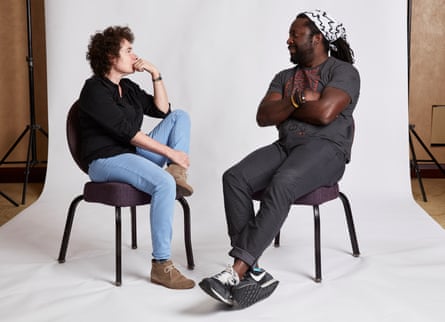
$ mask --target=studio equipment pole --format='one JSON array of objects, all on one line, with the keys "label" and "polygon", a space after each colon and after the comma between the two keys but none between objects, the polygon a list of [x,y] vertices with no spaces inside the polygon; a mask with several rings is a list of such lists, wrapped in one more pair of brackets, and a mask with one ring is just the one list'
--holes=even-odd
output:
[{"label": "studio equipment pole", "polygon": [[[46,163],[46,161],[39,161],[37,157],[36,133],[38,131],[48,138],[48,134],[42,129],[40,125],[36,124],[35,109],[34,82],[33,49],[32,51],[32,27],[31,4],[31,0],[26,0],[27,16],[28,55],[26,59],[28,65],[29,96],[30,118],[30,123],[21,134],[0,161],[0,165],[4,164],[21,163],[26,163],[25,176],[22,195],[22,204],[25,204],[28,180],[31,167],[41,163]],[[17,146],[27,133],[29,133],[29,140],[26,161],[5,161]]]}]

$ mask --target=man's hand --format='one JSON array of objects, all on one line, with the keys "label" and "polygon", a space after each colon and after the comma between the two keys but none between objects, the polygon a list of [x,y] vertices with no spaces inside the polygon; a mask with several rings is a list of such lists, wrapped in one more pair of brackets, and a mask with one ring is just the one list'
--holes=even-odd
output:
[{"label": "man's hand", "polygon": [[314,91],[310,89],[306,88],[307,89],[304,89],[302,93],[304,98],[305,102],[316,101],[320,99],[320,92]]}]

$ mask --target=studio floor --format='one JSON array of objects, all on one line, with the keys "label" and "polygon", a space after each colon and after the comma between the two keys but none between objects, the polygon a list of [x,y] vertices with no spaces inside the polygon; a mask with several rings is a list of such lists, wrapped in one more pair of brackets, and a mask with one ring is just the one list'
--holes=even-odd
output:
[{"label": "studio floor", "polygon": [[[341,214],[341,208],[334,205],[322,208],[322,260],[323,282],[318,284],[313,281],[313,250],[310,211],[298,210],[298,216],[291,215],[283,228],[281,247],[267,249],[261,263],[281,282],[271,297],[249,308],[242,310],[230,309],[208,297],[198,287],[178,292],[149,283],[148,251],[150,246],[145,216],[138,216],[139,248],[133,251],[129,246],[128,223],[123,222],[123,286],[114,287],[114,227],[109,208],[80,205],[74,226],[66,263],[60,264],[56,261],[69,200],[74,196],[58,197],[58,189],[45,193],[34,203],[42,187],[37,184],[29,185],[26,205],[13,208],[2,200],[1,209],[3,220],[8,220],[0,229],[0,309],[3,321],[13,322],[84,321],[197,321],[289,321],[290,316],[299,321],[432,322],[443,321],[443,299],[445,295],[445,234],[438,222],[444,223],[443,201],[445,179],[425,179],[428,202],[416,201],[420,206],[431,211],[434,220],[412,201],[402,198],[380,199],[378,203],[368,200],[352,199],[361,253],[359,258],[352,257],[344,223],[339,216],[323,216],[327,212]],[[193,221],[193,243],[196,266],[194,270],[187,270],[180,228],[181,220],[177,220],[175,228],[176,234],[173,241],[173,256],[179,269],[196,281],[221,270],[230,260],[227,254],[227,242],[222,228],[209,231],[209,222]],[[18,201],[21,196],[21,185],[1,185],[3,191]],[[413,181],[414,196],[418,195],[417,182]],[[214,221],[221,221],[218,215]]]}]

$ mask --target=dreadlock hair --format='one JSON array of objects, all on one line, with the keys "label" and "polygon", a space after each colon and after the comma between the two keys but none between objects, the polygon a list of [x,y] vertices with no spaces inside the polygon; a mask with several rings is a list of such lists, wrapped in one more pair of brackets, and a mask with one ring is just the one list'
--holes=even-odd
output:
[{"label": "dreadlock hair", "polygon": [[354,53],[349,44],[346,40],[342,38],[338,38],[337,40],[332,43],[337,47],[337,51],[335,51],[331,49],[331,56],[352,64],[354,63]]},{"label": "dreadlock hair", "polygon": [[132,44],[134,40],[134,36],[129,27],[112,26],[107,28],[102,32],[98,32],[91,36],[86,58],[90,63],[90,65],[94,74],[103,77],[110,71],[112,63],[110,59],[118,58],[122,40],[127,40]]},{"label": "dreadlock hair", "polygon": [[[336,46],[337,50],[338,51],[330,50],[330,44],[328,40],[323,35],[323,40],[322,42],[327,54],[330,51],[331,56],[346,62],[353,64],[354,62],[354,53],[349,44],[345,39],[339,38],[332,43],[332,44]],[[306,25],[310,30],[311,34],[310,35],[311,37],[317,34],[321,34],[320,30],[317,27],[314,22],[309,19],[303,12],[296,17],[299,18],[306,18]]]}]

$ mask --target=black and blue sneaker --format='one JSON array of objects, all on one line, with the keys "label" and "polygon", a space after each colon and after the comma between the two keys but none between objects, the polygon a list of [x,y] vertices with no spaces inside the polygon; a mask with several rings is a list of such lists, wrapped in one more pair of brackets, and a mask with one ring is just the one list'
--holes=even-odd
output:
[{"label": "black and blue sneaker", "polygon": [[199,284],[202,290],[204,291],[213,298],[226,304],[231,306],[233,305],[232,294],[232,288],[239,283],[239,278],[237,273],[233,270],[232,266],[229,265],[225,270],[213,276],[203,279]]},{"label": "black and blue sneaker", "polygon": [[241,308],[245,308],[254,304],[259,301],[269,297],[279,284],[279,281],[275,279],[268,273],[263,269],[259,268],[255,268],[246,273],[246,274],[242,280],[238,284],[233,286],[231,290],[233,303],[238,305]]}]

